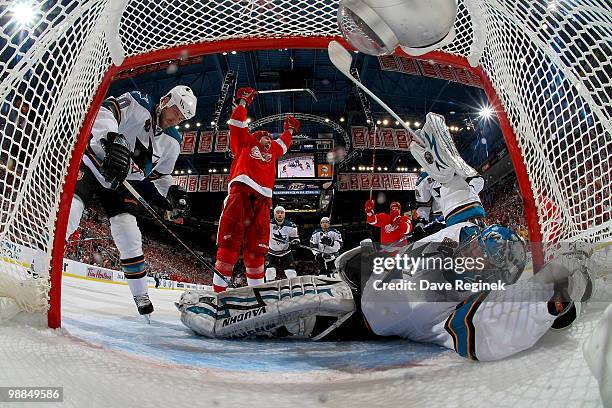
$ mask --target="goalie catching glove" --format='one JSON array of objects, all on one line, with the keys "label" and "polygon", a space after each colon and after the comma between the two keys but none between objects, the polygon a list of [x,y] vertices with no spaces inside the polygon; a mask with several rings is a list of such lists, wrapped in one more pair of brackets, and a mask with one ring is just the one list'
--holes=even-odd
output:
[{"label": "goalie catching glove", "polygon": [[131,155],[128,143],[124,135],[113,132],[107,132],[106,139],[102,139],[105,155],[100,171],[105,180],[110,183],[110,189],[115,190],[122,184],[127,177],[129,173],[131,161]]},{"label": "goalie catching glove", "polygon": [[190,202],[185,189],[181,187],[176,185],[171,185],[168,191],[167,197],[172,207],[173,212],[177,213],[180,217],[186,215],[190,208]]}]

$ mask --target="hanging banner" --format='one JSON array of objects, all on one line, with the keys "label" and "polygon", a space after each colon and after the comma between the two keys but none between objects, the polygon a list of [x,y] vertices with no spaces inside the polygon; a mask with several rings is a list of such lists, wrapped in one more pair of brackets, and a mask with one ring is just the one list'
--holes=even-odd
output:
[{"label": "hanging banner", "polygon": [[184,175],[182,176],[178,176],[178,185],[184,189],[186,190],[188,178],[188,176]]},{"label": "hanging banner", "polygon": [[195,147],[197,132],[193,131],[188,131],[190,132],[184,132],[183,135],[183,141],[182,141],[180,154],[193,154],[195,151]]},{"label": "hanging banner", "polygon": [[367,127],[356,126],[351,128],[351,132],[352,144],[354,148],[364,148],[368,147],[367,143],[366,136],[368,130]]},{"label": "hanging banner", "polygon": [[400,150],[408,150],[409,146],[408,137],[408,132],[404,129],[396,129],[394,133],[395,141],[396,148]]},{"label": "hanging banner", "polygon": [[221,184],[221,191],[228,191],[229,175],[221,175],[222,179]]},{"label": "hanging banner", "polygon": [[338,191],[366,191],[371,188],[374,190],[400,191],[405,190],[414,190],[418,177],[418,173],[340,173],[338,176]]},{"label": "hanging banner", "polygon": [[189,175],[188,178],[186,191],[189,192],[197,192],[198,184],[198,180],[199,176],[197,175]]},{"label": "hanging banner", "polygon": [[213,132],[211,131],[201,131],[200,134],[199,140],[198,153],[211,153],[212,151],[213,137]]},{"label": "hanging banner", "polygon": [[209,190],[210,175],[200,175],[199,178],[198,192],[208,192]]},{"label": "hanging banner", "polygon": [[211,175],[210,178],[210,191],[213,192],[219,192],[221,191],[222,183],[222,175]]},{"label": "hanging banner", "polygon": [[380,130],[380,136],[382,140],[382,147],[385,149],[395,149],[397,146],[395,140],[394,133],[394,129],[384,128]]},{"label": "hanging banner", "polygon": [[229,140],[229,131],[227,130],[218,131],[218,132],[216,136],[215,145],[214,151],[217,153],[223,153],[228,150]]}]

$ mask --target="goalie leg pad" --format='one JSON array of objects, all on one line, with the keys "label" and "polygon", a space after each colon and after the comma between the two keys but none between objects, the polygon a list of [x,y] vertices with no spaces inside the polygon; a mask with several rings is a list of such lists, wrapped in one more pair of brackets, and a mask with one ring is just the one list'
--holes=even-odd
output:
[{"label": "goalie leg pad", "polygon": [[187,291],[183,293],[178,305],[181,315],[181,321],[188,327],[197,333],[207,337],[222,338],[282,337],[289,335],[308,338],[312,333],[316,316],[327,316],[342,319],[353,313],[357,309],[349,286],[341,280],[311,276],[301,276],[290,281],[286,279],[250,287],[231,289],[225,292],[216,294],[209,291]]}]

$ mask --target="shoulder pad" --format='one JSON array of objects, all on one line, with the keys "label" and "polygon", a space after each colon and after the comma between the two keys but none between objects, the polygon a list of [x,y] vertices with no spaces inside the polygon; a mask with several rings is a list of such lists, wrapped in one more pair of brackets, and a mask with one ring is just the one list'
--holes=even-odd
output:
[{"label": "shoulder pad", "polygon": [[428,173],[426,172],[421,172],[418,177],[416,184],[417,185],[421,183],[422,181],[428,177]]},{"label": "shoulder pad", "polygon": [[313,231],[313,235],[317,233],[322,231],[321,228],[317,228]]},{"label": "shoulder pad", "polygon": [[332,227],[330,227],[329,230],[331,232],[335,232],[339,234],[341,233],[336,229]]},{"label": "shoulder pad", "polygon": [[135,100],[152,114],[153,114],[153,110],[154,106],[152,98],[147,94],[139,91],[132,91],[128,93],[130,93],[131,97]]},{"label": "shoulder pad", "polygon": [[176,140],[179,144],[180,146],[182,143],[182,136],[175,127],[170,127],[172,128],[165,129],[163,133],[167,135]]},{"label": "shoulder pad", "polygon": [[286,219],[285,218],[283,225],[284,226],[292,227],[296,227],[296,224]]}]

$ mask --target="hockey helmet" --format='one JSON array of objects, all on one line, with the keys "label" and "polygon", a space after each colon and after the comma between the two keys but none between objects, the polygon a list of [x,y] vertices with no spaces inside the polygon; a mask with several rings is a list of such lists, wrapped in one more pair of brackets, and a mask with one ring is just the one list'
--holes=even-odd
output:
[{"label": "hockey helmet", "polygon": [[195,116],[197,104],[197,99],[190,87],[179,85],[171,89],[162,99],[169,97],[169,100],[165,103],[159,105],[161,109],[168,107],[177,106],[184,118],[184,120],[189,120]]}]

